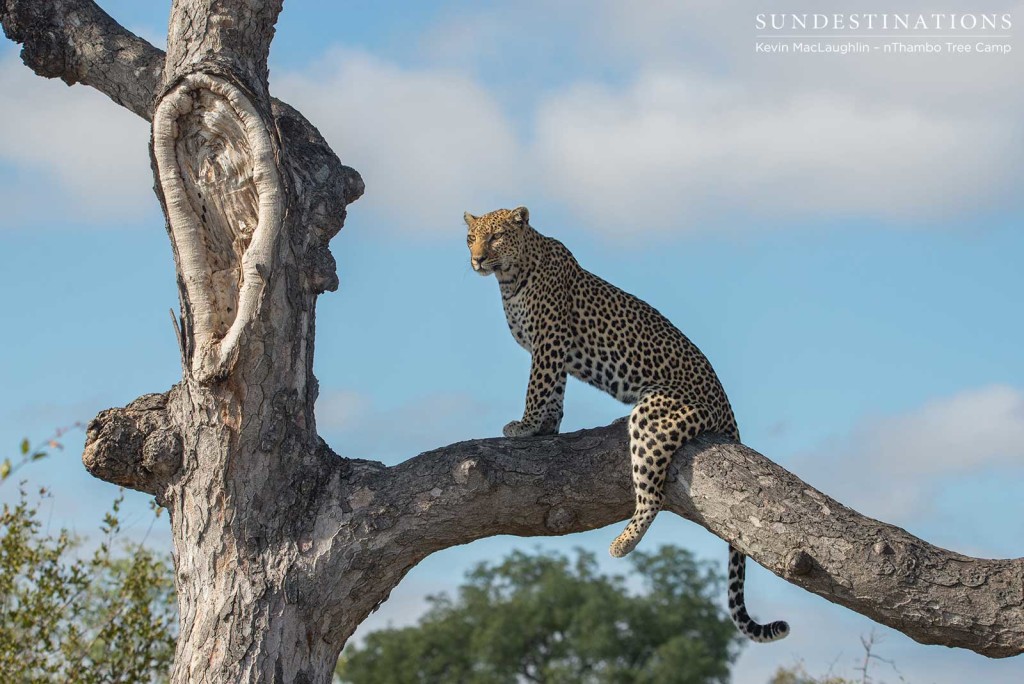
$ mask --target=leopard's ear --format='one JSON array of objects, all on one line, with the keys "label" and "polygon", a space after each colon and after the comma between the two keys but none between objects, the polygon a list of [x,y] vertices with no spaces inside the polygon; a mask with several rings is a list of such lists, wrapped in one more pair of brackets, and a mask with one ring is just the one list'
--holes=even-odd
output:
[{"label": "leopard's ear", "polygon": [[472,226],[473,223],[478,220],[479,217],[473,215],[467,211],[466,211],[463,218],[467,226]]},{"label": "leopard's ear", "polygon": [[513,223],[520,225],[528,225],[529,221],[529,210],[524,206],[520,206],[512,210],[510,217]]}]

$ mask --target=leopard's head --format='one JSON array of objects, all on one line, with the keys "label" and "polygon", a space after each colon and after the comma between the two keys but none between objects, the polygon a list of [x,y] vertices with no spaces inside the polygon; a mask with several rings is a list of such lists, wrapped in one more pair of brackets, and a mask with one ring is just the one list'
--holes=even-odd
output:
[{"label": "leopard's head", "polygon": [[527,208],[521,206],[515,209],[499,209],[478,217],[466,212],[464,218],[468,228],[467,243],[471,256],[471,265],[476,272],[483,276],[509,269],[520,263],[523,253],[526,232],[529,228],[529,213]]}]

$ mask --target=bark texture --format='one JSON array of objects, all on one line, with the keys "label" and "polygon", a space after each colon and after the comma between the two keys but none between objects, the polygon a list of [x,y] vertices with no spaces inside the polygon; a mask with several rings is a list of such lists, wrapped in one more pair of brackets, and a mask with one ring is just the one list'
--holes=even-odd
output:
[{"label": "bark texture", "polygon": [[[314,127],[292,108],[268,96],[266,60],[281,2],[249,0],[176,0],[172,5],[167,55],[122,28],[89,0],[0,0],[0,19],[8,36],[24,44],[23,60],[40,75],[93,86],[153,123],[152,163],[175,257],[181,303],[179,327],[183,378],[174,388],[101,413],[89,427],[83,463],[97,477],[152,494],[170,510],[181,620],[174,682],[327,682],[344,641],[416,563],[436,551],[494,534],[559,535],[598,527],[629,517],[633,504],[624,424],[551,437],[475,440],[428,452],[395,467],[339,457],[317,436],[313,410],[318,388],[312,372],[315,297],[339,284],[328,244],[364,187],[356,171],[342,165]],[[862,516],[812,488],[759,454],[741,445],[704,437],[675,456],[666,508],[706,527],[782,578],[904,632],[918,641],[967,648],[993,658],[1024,652],[1024,560],[977,560],[932,546],[901,529]]]},{"label": "bark texture", "polygon": [[23,45],[21,56],[25,64],[40,76],[61,79],[69,85],[80,83],[92,86],[116,102],[148,120],[163,71],[163,53],[144,40],[122,27],[91,0],[0,0],[0,22],[7,37]]}]

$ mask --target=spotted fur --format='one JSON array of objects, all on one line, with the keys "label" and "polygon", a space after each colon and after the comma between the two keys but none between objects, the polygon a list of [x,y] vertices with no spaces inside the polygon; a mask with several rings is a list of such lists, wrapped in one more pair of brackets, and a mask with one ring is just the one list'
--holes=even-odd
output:
[{"label": "spotted fur", "polygon": [[[563,399],[568,374],[633,405],[628,421],[632,472],[636,501],[635,511],[625,530],[611,543],[610,554],[620,558],[634,549],[664,504],[664,484],[670,459],[686,442],[705,430],[740,438],[726,393],[707,359],[697,347],[653,307],[583,269],[564,245],[539,233],[529,225],[529,212],[524,206],[512,210],[500,209],[479,217],[465,213],[472,268],[482,276],[496,275],[511,335],[533,356],[523,418],[506,424],[504,434],[511,437],[558,433],[563,414]],[[761,626],[747,615],[743,595],[745,556],[730,545],[729,582],[729,613],[740,631],[755,641],[773,641],[788,635],[788,624],[780,621]]]}]

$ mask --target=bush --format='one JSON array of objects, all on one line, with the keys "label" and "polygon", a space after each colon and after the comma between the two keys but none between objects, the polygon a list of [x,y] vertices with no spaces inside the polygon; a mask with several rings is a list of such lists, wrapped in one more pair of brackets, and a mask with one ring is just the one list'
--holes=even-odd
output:
[{"label": "bush", "polygon": [[[54,682],[165,682],[173,660],[177,623],[172,567],[169,558],[157,554],[140,544],[119,543],[120,525],[118,515],[124,493],[118,496],[101,524],[102,540],[91,554],[80,555],[82,543],[63,530],[53,536],[43,531],[38,502],[52,495],[44,488],[31,500],[22,483],[17,503],[4,505],[0,514],[0,681],[33,683]],[[46,449],[32,449],[23,441],[19,462],[13,465],[9,459],[0,464],[0,484],[22,465],[47,457]],[[49,440],[47,447],[61,448],[57,440]]]}]

